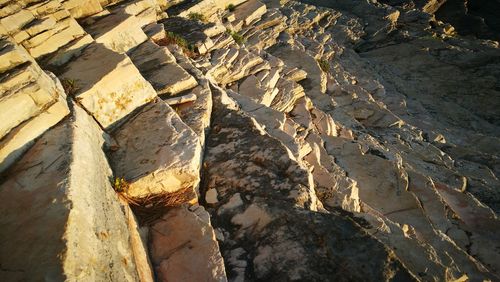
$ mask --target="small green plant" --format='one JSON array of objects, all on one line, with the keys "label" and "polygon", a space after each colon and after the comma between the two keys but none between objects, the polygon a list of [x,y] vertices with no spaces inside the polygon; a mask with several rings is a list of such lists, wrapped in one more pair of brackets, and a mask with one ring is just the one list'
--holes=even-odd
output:
[{"label": "small green plant", "polygon": [[114,181],[113,186],[114,190],[119,193],[126,193],[128,190],[129,189],[130,185],[124,178],[116,177]]},{"label": "small green plant", "polygon": [[78,81],[74,79],[62,79],[61,82],[62,85],[64,90],[65,90],[66,94],[71,96],[72,95],[76,94],[76,93],[80,88],[78,85]]},{"label": "small green plant", "polygon": [[322,71],[327,72],[325,73],[329,73],[330,71],[330,65],[328,61],[323,59],[318,59],[317,61]]},{"label": "small green plant", "polygon": [[235,31],[229,30],[227,30],[227,33],[231,35],[234,41],[239,45],[241,45],[245,43],[246,41],[244,37],[242,35]]},{"label": "small green plant", "polygon": [[226,10],[230,12],[233,12],[236,8],[237,7],[233,4],[229,4],[228,6],[227,4]]},{"label": "small green plant", "polygon": [[206,19],[204,15],[200,13],[192,12],[190,13],[189,13],[187,17],[192,20],[204,22],[206,22]]},{"label": "small green plant", "polygon": [[167,46],[171,44],[174,44],[180,47],[183,51],[185,55],[191,58],[192,58],[196,57],[196,53],[194,51],[194,46],[188,43],[186,39],[185,39],[180,35],[170,31],[166,33],[166,37],[165,38],[155,42],[158,43],[156,44],[163,46]]}]

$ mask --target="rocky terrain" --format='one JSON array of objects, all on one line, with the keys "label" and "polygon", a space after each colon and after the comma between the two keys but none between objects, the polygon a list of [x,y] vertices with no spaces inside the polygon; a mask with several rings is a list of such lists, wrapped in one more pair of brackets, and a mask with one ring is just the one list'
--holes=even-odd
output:
[{"label": "rocky terrain", "polygon": [[319,0],[313,1],[257,0],[0,0],[0,281],[476,281],[500,281],[500,84],[499,1],[411,0]]}]

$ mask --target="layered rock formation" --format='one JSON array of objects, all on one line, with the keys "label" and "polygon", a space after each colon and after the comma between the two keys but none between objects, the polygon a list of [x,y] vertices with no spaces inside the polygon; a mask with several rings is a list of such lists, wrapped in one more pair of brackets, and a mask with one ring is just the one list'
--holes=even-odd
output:
[{"label": "layered rock formation", "polygon": [[[500,197],[499,164],[500,138],[500,51],[498,42],[459,35],[468,33],[443,15],[454,1],[337,1],[229,0],[225,1],[111,0],[26,0],[0,2],[0,224],[0,276],[3,281],[48,280],[111,281],[366,281],[495,281],[500,279]],[[491,30],[495,30],[495,18],[481,10]],[[480,38],[496,39],[485,29]]]}]

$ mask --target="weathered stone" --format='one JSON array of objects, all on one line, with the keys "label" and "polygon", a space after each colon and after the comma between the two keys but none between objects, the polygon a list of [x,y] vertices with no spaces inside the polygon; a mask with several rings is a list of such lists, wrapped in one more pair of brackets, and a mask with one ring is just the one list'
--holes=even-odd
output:
[{"label": "weathered stone", "polygon": [[162,100],[157,99],[144,107],[125,124],[114,132],[113,136],[118,144],[118,149],[111,154],[111,161],[116,174],[130,182],[129,195],[135,197],[142,197],[153,194],[165,192],[174,192],[182,189],[195,188],[199,181],[199,175],[201,152],[201,145],[195,133],[186,125],[182,122],[173,109]]},{"label": "weathered stone", "polygon": [[13,129],[0,141],[0,173],[10,166],[32,145],[33,141],[51,127],[56,124],[69,114],[69,111],[65,96],[63,96],[58,98],[51,106],[36,116],[24,122]]},{"label": "weathered stone", "polygon": [[75,39],[59,49],[56,53],[48,58],[44,59],[45,64],[50,66],[55,67],[61,66],[67,63],[72,59],[80,55],[87,46],[94,42],[93,38],[89,34]]},{"label": "weathered stone", "polygon": [[29,11],[23,9],[14,14],[11,15],[4,18],[0,19],[0,24],[4,27],[5,27],[7,32],[11,33],[15,31],[19,30],[25,25],[33,20],[34,18],[33,14]]},{"label": "weathered stone", "polygon": [[22,47],[7,40],[0,40],[0,74],[6,71],[14,68],[19,65],[28,61],[32,61],[32,59],[26,51]]},{"label": "weathered stone", "polygon": [[61,2],[67,11],[68,10],[72,17],[77,18],[81,18],[93,15],[98,13],[102,11],[103,9],[99,0],[67,0]]},{"label": "weathered stone", "polygon": [[267,10],[266,5],[258,0],[248,0],[242,4],[237,7],[234,12],[235,21],[234,21],[233,25],[238,25],[241,21],[244,25],[248,25],[265,14]]},{"label": "weathered stone", "polygon": [[68,27],[62,29],[54,34],[52,34],[44,41],[34,47],[30,46],[27,47],[28,50],[33,57],[38,58],[42,56],[47,55],[56,51],[61,47],[65,45],[75,39],[85,35],[86,33],[78,23],[73,19],[68,19],[64,21],[67,21]]},{"label": "weathered stone", "polygon": [[34,36],[44,31],[51,29],[56,25],[56,21],[54,18],[48,17],[47,18],[40,20],[36,21],[33,23],[31,23],[26,27],[24,29],[30,36]]},{"label": "weathered stone", "polygon": [[124,12],[123,10],[117,10],[115,12],[97,19],[95,22],[86,27],[86,31],[94,38],[97,43],[101,43],[111,50],[122,53],[126,52],[143,42],[147,39],[147,37],[142,30],[137,18]]},{"label": "weathered stone", "polygon": [[153,23],[153,24],[146,25],[143,29],[147,36],[154,41],[158,41],[165,38],[166,35],[164,27],[162,24],[157,24]]},{"label": "weathered stone", "polygon": [[151,228],[150,250],[152,259],[159,281],[186,281],[190,280],[199,281],[227,281],[224,264],[214,232],[210,224],[209,215],[202,207],[197,207],[193,212],[184,207],[179,207],[168,212],[161,220],[154,224]]},{"label": "weathered stone", "polygon": [[180,11],[174,10],[176,9],[171,9],[174,15],[178,15],[183,17],[187,17],[191,13],[200,13],[206,16],[207,18],[212,16],[218,11],[223,10],[230,5],[238,5],[248,0],[203,0],[199,1],[187,9]]},{"label": "weathered stone", "polygon": [[191,102],[196,101],[197,97],[196,94],[192,93],[189,94],[166,99],[163,100],[170,106],[177,105]]},{"label": "weathered stone", "polygon": [[130,246],[126,218],[120,206],[118,198],[110,183],[112,175],[105,156],[101,148],[103,144],[103,133],[93,119],[75,104],[73,117],[46,133],[14,167],[10,170],[6,179],[1,185],[2,216],[0,220],[3,226],[0,233],[2,239],[0,256],[2,278],[9,280],[69,279],[74,280],[111,280],[132,281],[139,279]]},{"label": "weathered stone", "polygon": [[[125,55],[114,52],[108,49],[101,44],[92,44],[84,50],[80,57],[68,64],[67,69],[61,76],[61,78],[73,82],[75,85],[74,93],[70,93],[88,112],[92,114],[102,127],[108,128],[118,122],[137,108],[152,100],[156,97],[156,93],[149,83],[144,79],[128,57]],[[127,80],[123,81],[124,76]]]},{"label": "weathered stone", "polygon": [[[220,92],[215,92],[213,122],[214,130],[208,139],[205,161],[205,173],[206,181],[202,191],[217,190],[219,202],[208,209],[215,218],[213,225],[224,233],[224,240],[221,244],[222,253],[225,257],[229,279],[241,279],[250,273],[256,275],[257,279],[331,280],[341,268],[343,278],[370,277],[378,276],[374,280],[396,275],[410,279],[409,275],[398,262],[394,260],[379,242],[362,233],[352,222],[332,213],[313,212],[316,208],[314,195],[307,187],[308,173],[290,158],[286,150],[280,142],[259,130],[255,122],[241,111],[233,110],[221,103],[225,99]],[[243,203],[237,203],[238,196],[244,198]],[[232,208],[223,208],[232,201]],[[362,251],[366,247],[370,252]],[[281,176],[284,171],[287,177]]]},{"label": "weathered stone", "polygon": [[0,127],[0,138],[4,136],[13,128],[22,122],[36,115],[48,107],[57,100],[57,97],[63,93],[63,89],[58,89],[54,81],[45,73],[40,68],[36,63],[29,61],[10,71],[2,74],[0,88],[2,99],[0,103],[0,118],[4,121]]},{"label": "weathered stone", "polygon": [[136,48],[130,52],[130,57],[139,70],[150,83],[160,96],[161,95],[167,94],[171,96],[194,87],[198,84],[194,78],[175,62],[175,58],[170,53],[166,47],[156,45],[152,40],[147,40]]}]

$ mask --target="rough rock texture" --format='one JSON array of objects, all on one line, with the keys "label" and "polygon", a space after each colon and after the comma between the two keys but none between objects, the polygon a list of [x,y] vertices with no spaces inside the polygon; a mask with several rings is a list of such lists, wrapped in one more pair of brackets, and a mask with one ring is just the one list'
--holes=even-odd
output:
[{"label": "rough rock texture", "polygon": [[224,263],[219,251],[219,247],[213,230],[210,224],[210,216],[201,206],[193,207],[193,211],[189,210],[185,207],[180,207],[170,211],[151,227],[151,237],[150,244],[152,261],[159,281],[227,281],[225,272]]},{"label": "rough rock texture", "polygon": [[0,252],[1,276],[7,281],[40,280],[105,280],[136,281],[138,277],[135,261],[131,249],[127,224],[117,196],[113,190],[109,181],[112,173],[101,147],[104,141],[101,130],[95,121],[83,110],[74,105],[72,116],[56,127],[45,133],[20,161],[7,172],[8,179],[0,186],[2,221]]},{"label": "rough rock texture", "polygon": [[[90,46],[75,60],[69,63],[65,71],[61,76],[64,80],[71,81],[75,84],[74,93],[70,93],[87,111],[91,113],[104,128],[112,127],[138,107],[154,99],[157,94],[152,87],[143,77],[132,62],[129,57],[124,54],[114,52],[103,45],[95,43]],[[120,83],[125,77],[127,78],[124,83]]]},{"label": "rough rock texture", "polygon": [[117,147],[111,155],[111,161],[117,175],[124,178],[131,183],[128,191],[130,196],[141,198],[151,194],[165,192],[173,192],[187,188],[194,188],[198,185],[201,154],[201,145],[196,135],[187,125],[182,122],[173,109],[160,99],[156,99],[142,109],[125,124],[113,132],[113,137],[116,141]]},{"label": "rough rock texture", "polygon": [[500,55],[498,39],[498,1],[462,0],[308,0],[298,1],[276,0],[129,0],[24,0],[0,2],[0,170],[4,171],[0,183],[0,276],[8,281],[29,280],[207,281],[500,281],[500,180],[500,111]]}]

